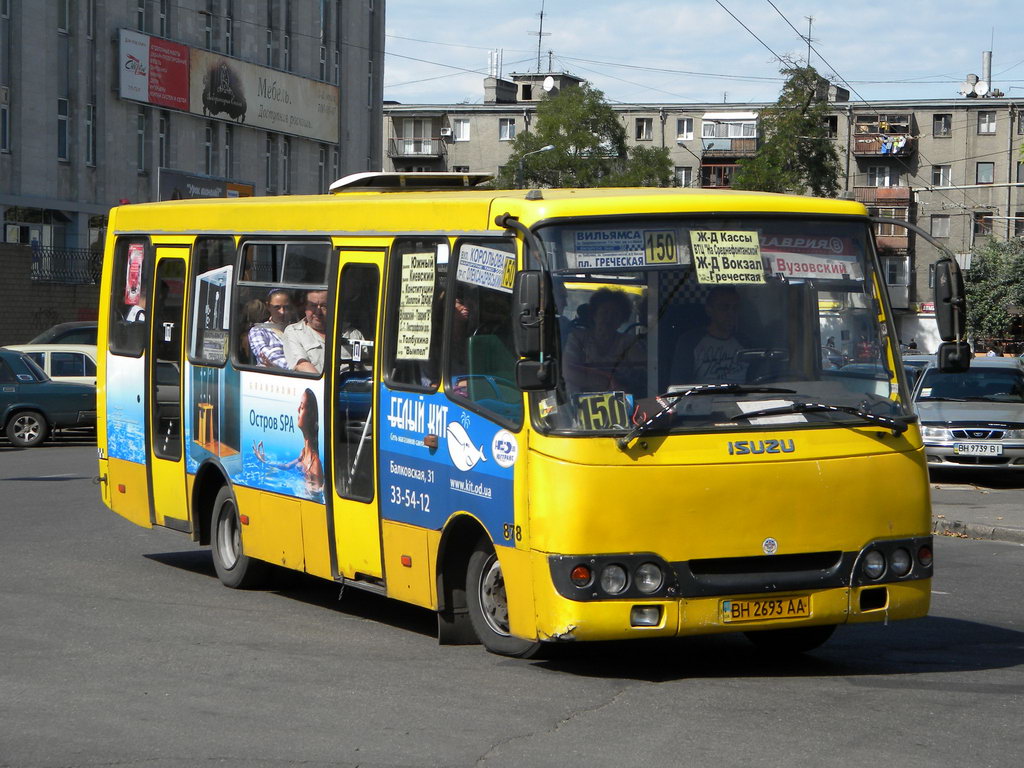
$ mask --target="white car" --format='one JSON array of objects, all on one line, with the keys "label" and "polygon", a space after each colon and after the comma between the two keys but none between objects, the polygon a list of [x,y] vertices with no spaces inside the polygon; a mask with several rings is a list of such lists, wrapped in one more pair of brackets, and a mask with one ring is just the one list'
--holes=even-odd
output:
[{"label": "white car", "polygon": [[19,351],[27,355],[35,362],[54,380],[86,384],[95,386],[97,378],[96,371],[97,348],[93,345],[77,344],[23,344],[19,345],[8,345],[8,349]]}]

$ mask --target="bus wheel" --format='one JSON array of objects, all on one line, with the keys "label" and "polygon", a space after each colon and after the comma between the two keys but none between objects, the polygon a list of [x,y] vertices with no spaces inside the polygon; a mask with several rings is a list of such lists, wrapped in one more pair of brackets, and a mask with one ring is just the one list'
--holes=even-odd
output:
[{"label": "bus wheel", "polygon": [[468,611],[474,631],[485,648],[492,653],[523,658],[530,658],[536,655],[542,646],[540,642],[522,640],[511,635],[509,629],[508,602],[504,579],[500,563],[494,550],[486,538],[480,537],[469,559],[467,570],[466,595]]},{"label": "bus wheel", "polygon": [[825,643],[831,636],[835,629],[835,625],[818,626],[746,632],[746,637],[760,650],[777,655],[798,654],[813,650]]},{"label": "bus wheel", "polygon": [[17,447],[26,448],[38,446],[45,440],[48,430],[48,425],[45,417],[39,412],[30,410],[19,412],[13,415],[6,426],[6,434],[10,442]]},{"label": "bus wheel", "polygon": [[222,583],[230,588],[245,589],[258,587],[265,581],[268,568],[266,563],[246,556],[243,551],[241,539],[241,527],[235,500],[229,486],[222,486],[213,505],[211,546],[215,568],[218,576]]}]

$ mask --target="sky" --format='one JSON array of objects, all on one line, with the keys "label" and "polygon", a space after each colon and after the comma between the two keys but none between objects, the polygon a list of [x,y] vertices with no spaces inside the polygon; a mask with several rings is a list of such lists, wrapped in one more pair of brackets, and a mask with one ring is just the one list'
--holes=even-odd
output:
[{"label": "sky", "polygon": [[[540,44],[540,71],[550,71],[568,72],[588,80],[612,103],[742,103],[775,101],[781,85],[779,57],[806,62],[808,17],[812,18],[810,63],[822,74],[851,90],[851,100],[960,98],[959,87],[969,73],[982,75],[982,51],[993,51],[992,84],[1007,96],[1024,98],[1024,0],[642,0],[544,0],[543,37]],[[502,49],[502,75],[538,71],[538,35],[542,0],[503,1],[485,0],[386,0],[384,99],[409,104],[481,103],[490,50]]]}]

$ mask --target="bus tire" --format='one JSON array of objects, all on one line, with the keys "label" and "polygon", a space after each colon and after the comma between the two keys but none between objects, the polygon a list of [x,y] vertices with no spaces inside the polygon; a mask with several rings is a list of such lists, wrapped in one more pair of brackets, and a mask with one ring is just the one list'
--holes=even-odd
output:
[{"label": "bus tire", "polygon": [[466,597],[467,607],[472,627],[480,641],[488,651],[500,655],[524,658],[530,658],[536,655],[542,647],[541,642],[524,640],[513,636],[509,633],[508,602],[501,566],[494,549],[486,537],[481,537],[476,544],[467,564]]},{"label": "bus tire", "polygon": [[268,564],[245,555],[242,547],[241,536],[241,525],[235,500],[229,486],[221,486],[214,502],[210,540],[215,570],[221,582],[227,587],[237,589],[252,589],[260,586],[265,582],[269,568]]},{"label": "bus tire", "polygon": [[13,414],[6,425],[6,434],[10,442],[15,446],[21,448],[36,447],[44,441],[48,433],[49,429],[46,419],[41,413],[33,410],[26,410]]},{"label": "bus tire", "polygon": [[760,650],[776,655],[792,655],[804,653],[816,649],[827,641],[836,629],[835,625],[818,626],[746,632],[746,637]]}]

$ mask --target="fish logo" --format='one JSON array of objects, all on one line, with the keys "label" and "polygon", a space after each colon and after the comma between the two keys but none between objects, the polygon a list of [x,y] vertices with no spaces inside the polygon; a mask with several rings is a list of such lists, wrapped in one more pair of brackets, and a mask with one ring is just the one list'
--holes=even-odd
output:
[{"label": "fish logo", "polygon": [[486,461],[482,446],[478,449],[474,444],[463,426],[457,422],[450,422],[447,427],[447,443],[448,451],[454,465],[462,471],[470,471],[479,461]]}]

